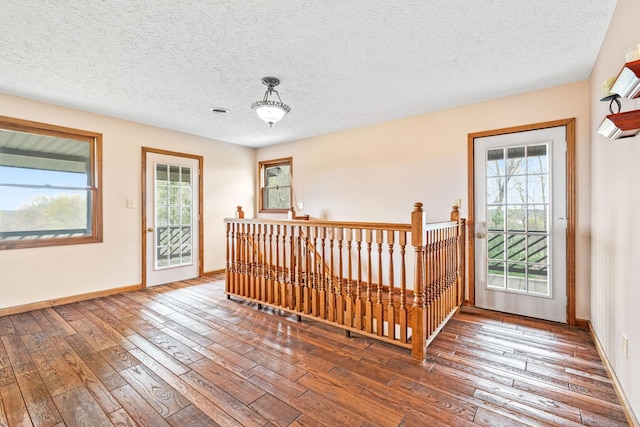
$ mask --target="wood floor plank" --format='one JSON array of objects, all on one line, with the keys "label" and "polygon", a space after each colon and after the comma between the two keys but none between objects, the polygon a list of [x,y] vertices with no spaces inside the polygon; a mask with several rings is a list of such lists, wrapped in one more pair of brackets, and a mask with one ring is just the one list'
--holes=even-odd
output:
[{"label": "wood floor plank", "polygon": [[[37,370],[27,350],[18,336],[16,334],[0,337],[7,352],[11,364],[14,368],[14,373],[28,411],[31,417],[31,422],[36,426],[52,426],[63,421],[60,415]],[[31,329],[27,330],[37,330],[41,328]]]},{"label": "wood floor plank", "polygon": [[551,322],[474,309],[455,314],[428,348],[424,362],[413,361],[408,350],[355,334],[350,338],[334,326],[306,319],[300,322],[294,314],[225,296],[223,275],[184,281],[0,318],[0,425],[29,425],[59,427],[83,424],[89,418],[94,425],[138,426],[276,426],[369,425],[392,426],[522,426],[627,425],[625,414],[588,331]]},{"label": "wood floor plank", "polygon": [[201,393],[185,381],[147,355],[147,354],[137,349],[132,351],[137,358],[150,369],[159,375],[176,390],[189,400],[195,406],[208,415],[213,420],[227,426],[240,425],[237,420],[230,416],[221,408],[211,401],[208,397]]},{"label": "wood floor plank", "polygon": [[288,426],[297,418],[301,415],[301,412],[275,397],[270,394],[266,393],[250,405],[248,405],[265,418],[272,424],[275,426],[282,427]]},{"label": "wood floor plank", "polygon": [[64,393],[54,396],[54,400],[67,427],[85,426],[100,427],[110,427],[112,424],[107,416],[95,400],[87,390],[83,388],[76,388]]},{"label": "wood floor plank", "polygon": [[204,395],[216,405],[224,410],[229,415],[237,420],[240,425],[247,426],[255,426],[253,427],[264,426],[267,422],[267,420],[251,408],[248,408],[233,396],[220,389],[214,384],[198,374],[192,371],[181,376],[181,378],[197,390]]},{"label": "wood floor plank", "polygon": [[128,384],[112,391],[113,394],[120,403],[127,413],[136,424],[145,427],[166,427],[170,426],[166,421],[146,400],[141,397],[131,385]]},{"label": "wood floor plank", "polygon": [[174,389],[155,373],[143,365],[137,365],[120,372],[120,373],[135,390],[163,417],[167,417],[175,413],[189,405],[188,400]]},{"label": "wood floor plank", "polygon": [[13,383],[1,386],[0,387],[0,399],[2,403],[3,414],[6,426],[31,426],[33,425],[30,419],[29,413],[17,383]]},{"label": "wood floor plank", "polygon": [[[73,348],[74,352],[84,363],[90,372],[95,375],[108,391],[121,387],[127,383],[124,380],[93,347],[90,346],[79,334],[66,337],[65,341]],[[75,359],[73,355],[67,355],[67,361]],[[83,372],[86,372],[83,366],[78,364],[79,369]]]}]

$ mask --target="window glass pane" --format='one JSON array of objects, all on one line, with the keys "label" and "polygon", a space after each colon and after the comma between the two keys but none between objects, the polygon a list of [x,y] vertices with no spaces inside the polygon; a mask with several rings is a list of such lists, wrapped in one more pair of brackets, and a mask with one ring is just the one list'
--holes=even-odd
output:
[{"label": "window glass pane", "polygon": [[266,187],[285,186],[290,186],[290,165],[280,165],[276,166],[270,167],[265,168],[265,181]]},{"label": "window glass pane", "polygon": [[278,187],[276,188],[265,188],[264,194],[265,206],[266,209],[287,209],[291,207],[290,192],[290,187]]},{"label": "window glass pane", "polygon": [[[12,241],[11,245],[5,247],[10,249],[28,245],[35,246],[55,245],[50,239],[90,236],[95,237],[98,230],[93,230],[94,214],[94,198],[101,195],[92,184],[92,166],[91,149],[95,142],[86,137],[73,138],[54,136],[44,133],[31,122],[25,127],[33,127],[33,132],[20,132],[0,128],[0,241]],[[28,243],[37,241],[37,245]]]}]

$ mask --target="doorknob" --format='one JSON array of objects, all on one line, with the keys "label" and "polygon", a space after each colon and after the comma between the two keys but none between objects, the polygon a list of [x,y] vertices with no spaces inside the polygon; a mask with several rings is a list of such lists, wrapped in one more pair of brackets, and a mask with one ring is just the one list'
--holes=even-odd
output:
[{"label": "doorknob", "polygon": [[150,227],[146,230],[149,232],[153,232],[154,230],[154,228],[152,227]]},{"label": "doorknob", "polygon": [[478,239],[482,239],[486,237],[487,236],[483,233],[477,233],[476,236]]}]

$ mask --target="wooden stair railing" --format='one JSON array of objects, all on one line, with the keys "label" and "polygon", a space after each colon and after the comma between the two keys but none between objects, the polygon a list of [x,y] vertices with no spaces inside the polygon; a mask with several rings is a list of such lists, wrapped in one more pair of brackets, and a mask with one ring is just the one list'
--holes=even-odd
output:
[{"label": "wooden stair railing", "polygon": [[[443,323],[461,305],[464,267],[464,223],[455,207],[450,222],[423,225],[422,204],[416,202],[411,224],[364,223],[305,220],[281,221],[237,218],[226,220],[226,294],[234,296],[334,325],[347,331],[369,336],[411,349],[413,358],[423,359],[428,341],[436,334]],[[407,242],[413,249],[413,257],[408,257],[406,251]],[[407,271],[413,271],[411,280],[407,280]]]}]

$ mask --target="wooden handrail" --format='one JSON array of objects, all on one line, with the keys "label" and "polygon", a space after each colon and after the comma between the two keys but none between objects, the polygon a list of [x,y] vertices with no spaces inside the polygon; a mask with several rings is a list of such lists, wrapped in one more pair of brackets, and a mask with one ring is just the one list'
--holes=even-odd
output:
[{"label": "wooden handrail", "polygon": [[[414,358],[423,359],[429,342],[449,316],[458,308],[463,299],[464,273],[464,221],[455,207],[450,221],[425,225],[421,202],[416,204],[409,224],[307,220],[272,220],[243,218],[239,207],[237,217],[226,219],[227,253],[226,294],[262,304],[266,304],[294,314],[334,325],[347,331],[377,338],[410,349]],[[413,250],[413,256],[407,257],[407,243]]]}]

